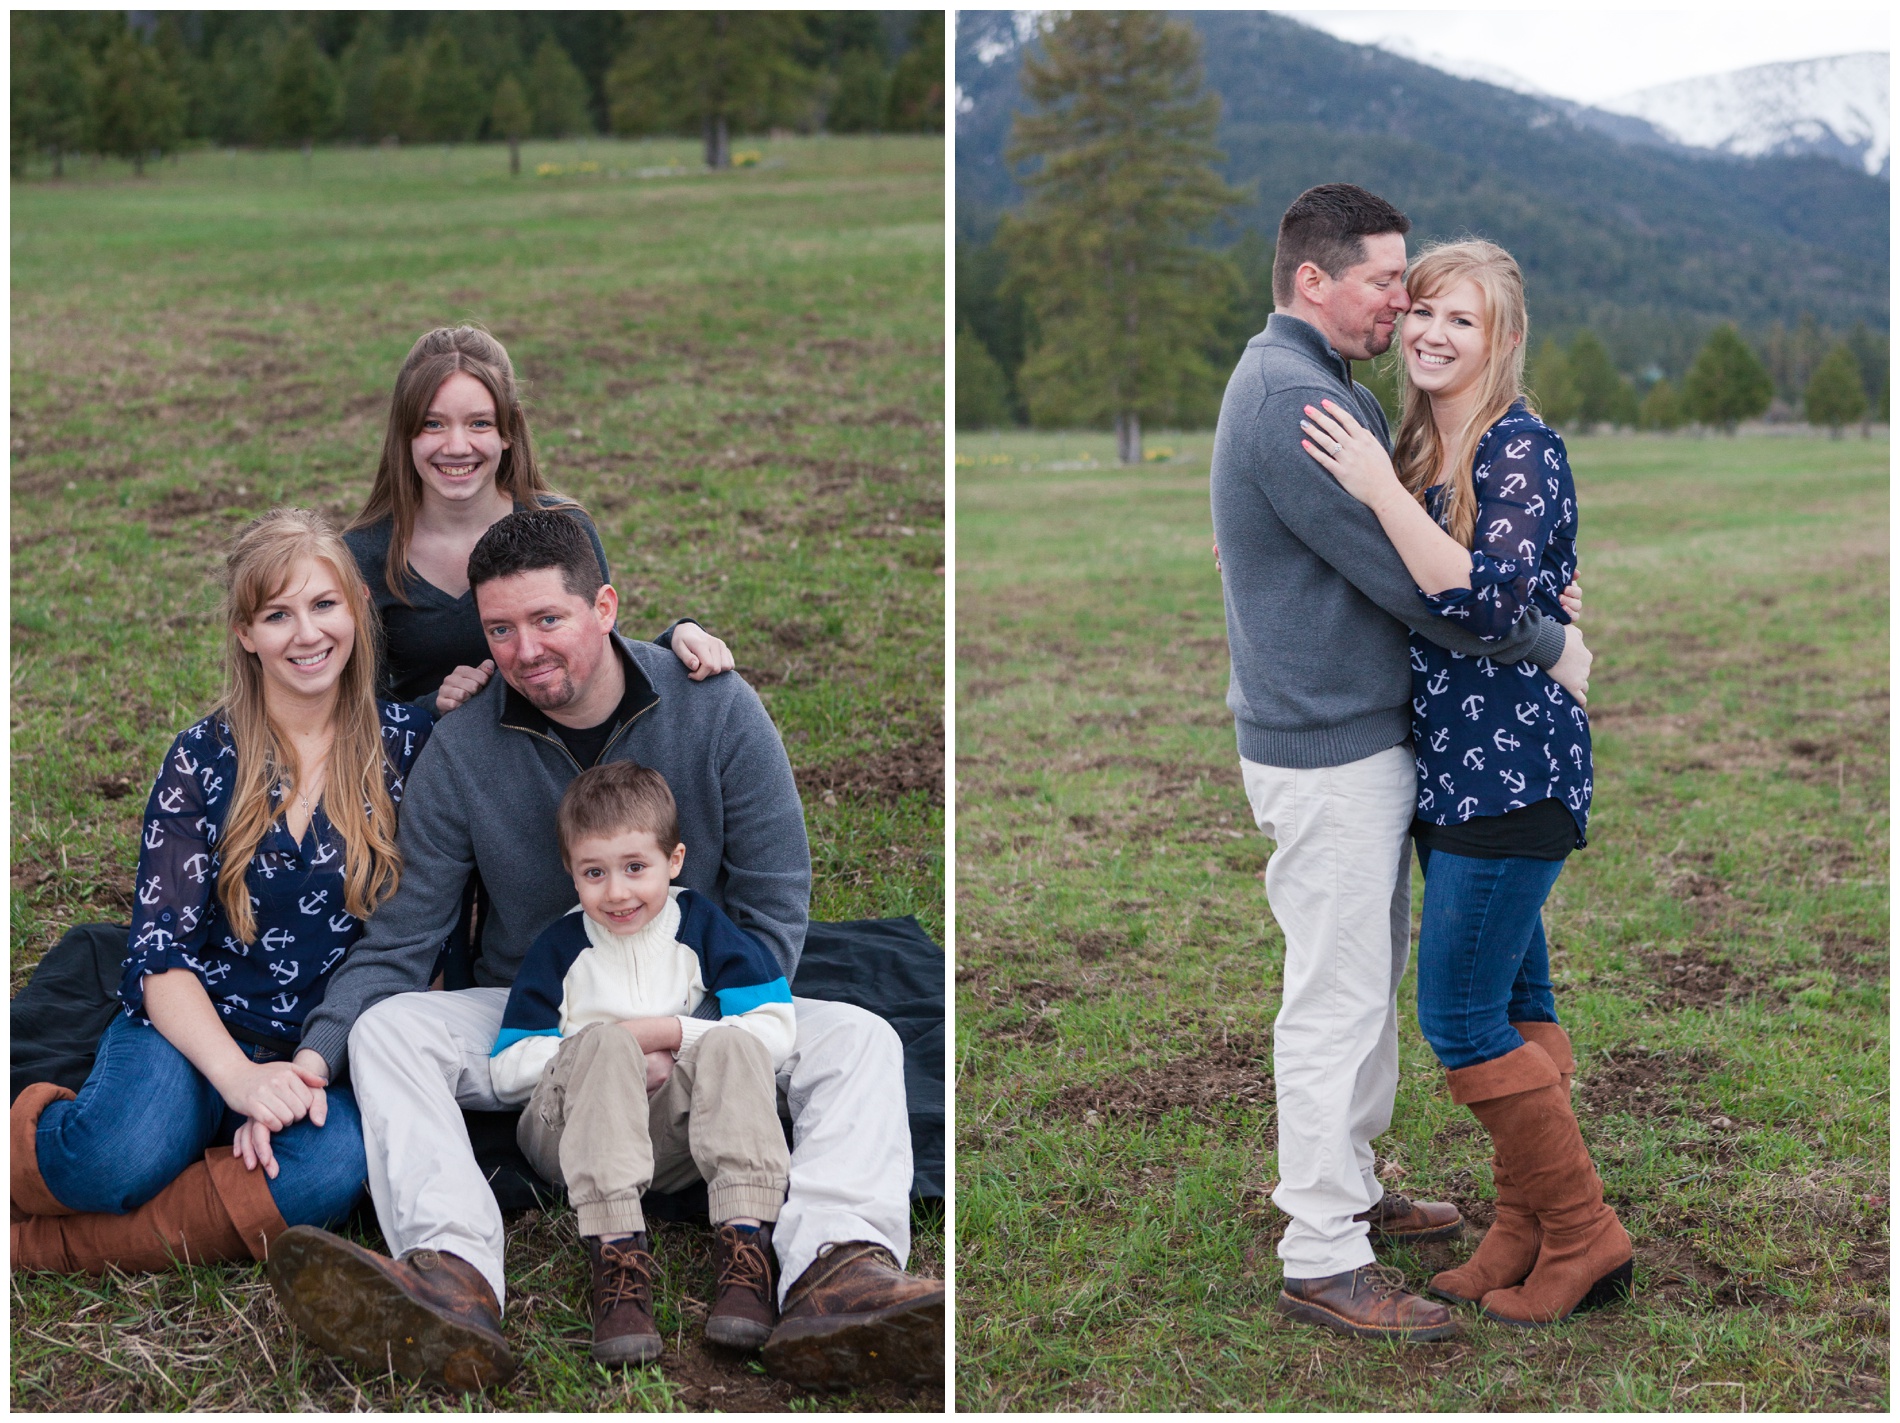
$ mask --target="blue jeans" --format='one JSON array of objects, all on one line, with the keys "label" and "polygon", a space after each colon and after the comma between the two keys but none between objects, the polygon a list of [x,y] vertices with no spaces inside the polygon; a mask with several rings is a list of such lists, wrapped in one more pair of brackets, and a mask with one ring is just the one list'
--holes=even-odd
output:
[{"label": "blue jeans", "polygon": [[1512,1022],[1557,1022],[1540,911],[1565,862],[1524,858],[1482,859],[1420,848],[1419,853],[1425,881],[1418,954],[1418,1016],[1422,1032],[1443,1066],[1454,1070],[1501,1058],[1524,1044]]},{"label": "blue jeans", "polygon": [[[148,1202],[214,1145],[229,1145],[243,1117],[229,1110],[217,1090],[155,1027],[142,1026],[122,1013],[114,1018],[101,1040],[93,1071],[74,1099],[48,1105],[39,1119],[35,1145],[42,1178],[55,1198],[75,1211],[124,1214]],[[335,1226],[348,1217],[367,1179],[359,1111],[348,1088],[328,1089],[326,1123],[319,1129],[306,1118],[271,1138],[280,1173],[267,1183],[279,1213],[288,1225]],[[277,1053],[239,1044],[256,1061],[276,1060]]]}]

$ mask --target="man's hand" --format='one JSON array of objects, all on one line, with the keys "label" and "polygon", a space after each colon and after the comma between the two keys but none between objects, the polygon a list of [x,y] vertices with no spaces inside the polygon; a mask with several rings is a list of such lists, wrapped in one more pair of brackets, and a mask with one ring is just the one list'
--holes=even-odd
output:
[{"label": "man's hand", "polygon": [[1559,596],[1560,605],[1573,623],[1580,620],[1583,606],[1583,601],[1580,586],[1580,574],[1562,590]]},{"label": "man's hand", "polygon": [[1587,692],[1593,656],[1585,644],[1578,628],[1574,624],[1565,627],[1565,649],[1558,662],[1548,669],[1550,676],[1567,690],[1579,705],[1587,706]]},{"label": "man's hand", "polygon": [[661,1050],[649,1052],[645,1055],[646,1067],[646,1090],[649,1097],[657,1093],[669,1078],[674,1068],[676,1060],[675,1055],[670,1051]]},{"label": "man's hand", "polygon": [[696,624],[682,623],[673,630],[671,641],[672,650],[688,671],[690,680],[699,681],[734,669],[735,661],[727,645],[720,639]]},{"label": "man's hand", "polygon": [[459,707],[485,687],[491,679],[496,667],[493,659],[485,659],[479,667],[457,666],[444,680],[436,696],[437,716],[445,715]]}]

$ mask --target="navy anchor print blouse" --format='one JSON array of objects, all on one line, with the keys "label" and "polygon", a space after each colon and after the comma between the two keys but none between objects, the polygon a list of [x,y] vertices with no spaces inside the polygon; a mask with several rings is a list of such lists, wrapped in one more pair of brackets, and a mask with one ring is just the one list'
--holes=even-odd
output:
[{"label": "navy anchor print blouse", "polygon": [[[218,842],[232,797],[236,752],[228,725],[214,714],[185,730],[172,742],[147,804],[138,867],[134,921],[119,992],[126,1013],[144,1025],[143,994],[145,976],[183,967],[195,971],[233,1036],[243,1041],[295,1049],[304,1016],[321,1001],[328,978],[364,928],[344,907],[344,844],[319,803],[302,843],[292,839],[280,818],[266,834],[245,871],[257,932],[250,944],[235,939],[216,891],[221,866]],[[385,748],[385,778],[393,804],[400,805],[404,781],[429,734],[431,720],[415,707],[378,702]]]},{"label": "navy anchor print blouse", "polygon": [[[1413,679],[1413,735],[1419,782],[1418,817],[1431,824],[1456,825],[1478,816],[1497,816],[1551,797],[1560,798],[1576,819],[1579,845],[1584,842],[1592,791],[1591,741],[1586,713],[1546,672],[1528,661],[1510,665],[1448,651],[1414,633],[1409,640]],[[1484,434],[1475,453],[1473,478],[1477,507],[1470,586],[1424,597],[1440,616],[1459,621],[1481,639],[1501,638],[1534,603],[1545,616],[1569,623],[1557,596],[1575,574],[1577,515],[1574,481],[1561,439],[1519,401]],[[1443,487],[1428,490],[1428,511],[1444,523]]]}]

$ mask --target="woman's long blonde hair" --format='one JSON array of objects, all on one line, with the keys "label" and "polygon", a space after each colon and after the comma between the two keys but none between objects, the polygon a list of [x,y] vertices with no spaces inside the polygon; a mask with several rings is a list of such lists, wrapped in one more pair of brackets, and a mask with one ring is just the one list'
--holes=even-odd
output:
[{"label": "woman's long blonde hair", "polygon": [[330,565],[355,627],[355,644],[338,680],[333,733],[322,805],[345,844],[345,909],[362,920],[397,887],[401,863],[395,837],[395,814],[384,776],[385,748],[375,694],[377,624],[352,555],[333,526],[318,513],[298,508],[278,508],[258,518],[244,529],[227,555],[225,571],[225,684],[215,711],[230,727],[235,753],[233,796],[220,840],[219,898],[236,939],[248,945],[257,931],[246,880],[249,863],[278,814],[270,796],[274,787],[297,784],[301,769],[296,751],[271,723],[265,699],[263,669],[258,655],[245,650],[238,638],[265,605],[285,590],[297,562],[308,557]]},{"label": "woman's long blonde hair", "polygon": [[1475,282],[1484,298],[1485,367],[1471,416],[1448,453],[1433,417],[1430,398],[1410,385],[1402,355],[1397,363],[1401,408],[1394,460],[1401,483],[1424,505],[1425,493],[1451,458],[1446,526],[1453,537],[1468,548],[1473,544],[1476,510],[1472,465],[1481,437],[1517,400],[1525,398],[1524,371],[1528,321],[1522,273],[1509,252],[1488,241],[1470,240],[1433,246],[1416,258],[1405,280],[1412,301],[1436,299],[1467,278]]},{"label": "woman's long blonde hair", "polygon": [[510,446],[502,452],[496,476],[497,489],[531,510],[549,502],[562,507],[573,502],[553,494],[540,473],[511,360],[501,342],[480,327],[468,324],[434,329],[417,340],[399,370],[391,401],[379,465],[367,502],[349,529],[360,529],[390,518],[391,530],[384,576],[390,594],[407,602],[404,587],[416,515],[422,501],[422,483],[413,461],[412,442],[420,433],[430,405],[443,382],[458,371],[481,381],[494,400],[498,433]]}]

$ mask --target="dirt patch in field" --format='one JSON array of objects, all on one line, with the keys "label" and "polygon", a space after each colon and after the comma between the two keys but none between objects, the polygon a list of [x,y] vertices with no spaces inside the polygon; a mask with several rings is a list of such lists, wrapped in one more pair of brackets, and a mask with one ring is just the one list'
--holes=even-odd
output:
[{"label": "dirt patch in field", "polygon": [[[1243,1032],[1171,1062],[1092,1084],[1073,1084],[1059,1091],[1051,1106],[1059,1114],[1086,1122],[1110,1116],[1153,1122],[1176,1110],[1186,1110],[1192,1117],[1210,1125],[1217,1124],[1216,1109],[1224,1105],[1271,1106],[1275,1086],[1271,1072],[1271,1043],[1263,1036]],[[1262,1147],[1271,1147],[1275,1134],[1269,1131]]]},{"label": "dirt patch in field", "polygon": [[1683,1108],[1670,1088],[1695,1084],[1707,1078],[1717,1065],[1713,1056],[1699,1050],[1676,1051],[1628,1047],[1599,1051],[1580,1067],[1574,1088],[1579,1107],[1591,1113],[1618,1112],[1640,1117],[1683,1114]]},{"label": "dirt patch in field", "polygon": [[921,791],[928,793],[932,805],[944,804],[945,737],[940,723],[927,740],[902,744],[865,757],[856,757],[819,766],[798,768],[795,773],[801,796],[834,805],[841,794],[893,801],[906,794]]}]

